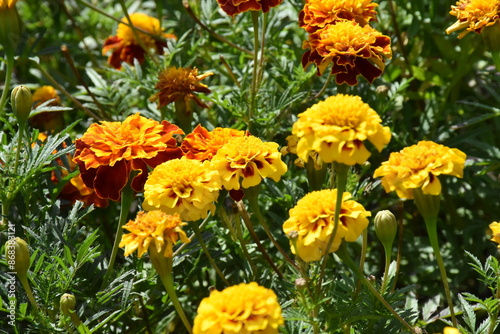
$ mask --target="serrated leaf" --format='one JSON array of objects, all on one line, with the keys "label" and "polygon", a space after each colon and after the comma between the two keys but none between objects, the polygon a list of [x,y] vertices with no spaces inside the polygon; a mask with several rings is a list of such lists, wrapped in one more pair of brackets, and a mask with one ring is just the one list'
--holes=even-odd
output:
[{"label": "serrated leaf", "polygon": [[474,311],[472,307],[462,295],[463,294],[459,294],[458,297],[463,308],[464,312],[464,314],[463,319],[468,326],[470,330],[474,332],[475,330],[476,320],[476,316]]}]

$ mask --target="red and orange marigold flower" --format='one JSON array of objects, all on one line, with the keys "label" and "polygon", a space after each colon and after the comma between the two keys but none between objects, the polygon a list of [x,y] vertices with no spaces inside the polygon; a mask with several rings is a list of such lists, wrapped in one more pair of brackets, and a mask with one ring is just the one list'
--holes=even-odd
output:
[{"label": "red and orange marigold flower", "polygon": [[261,10],[266,13],[273,7],[277,6],[282,3],[283,0],[217,0],[222,10],[227,14],[233,17],[238,14],[244,12],[252,10],[253,11],[257,11]]},{"label": "red and orange marigold flower", "polygon": [[[146,50],[154,50],[159,54],[163,54],[163,49],[166,45],[165,39],[176,39],[175,35],[163,32],[159,20],[142,13],[134,13],[129,15],[132,24],[136,29],[135,33],[129,25],[129,21],[126,17],[121,20],[123,23],[118,24],[117,34],[106,39],[102,51],[103,55],[111,51],[113,51],[108,59],[108,63],[116,69],[121,69],[121,63],[125,62],[132,65],[135,58],[141,63],[144,61]],[[140,39],[139,42],[136,37]]]},{"label": "red and orange marigold flower", "polygon": [[500,21],[500,0],[458,0],[455,6],[451,6],[450,14],[457,17],[457,21],[453,25],[446,29],[446,33],[450,34],[452,32],[464,29],[467,29],[460,33],[458,37],[462,38],[470,32],[482,33],[485,28],[491,26]]},{"label": "red and orange marigold flower", "polygon": [[302,64],[305,69],[311,62],[317,66],[317,74],[322,75],[331,63],[332,65],[331,73],[336,76],[336,82],[338,85],[345,83],[352,86],[357,84],[359,75],[363,76],[367,81],[371,83],[382,74],[385,67],[385,58],[392,58],[391,41],[389,37],[382,34],[375,29],[366,24],[364,27],[353,21],[342,21],[335,24],[330,24],[310,34],[307,41],[304,41],[303,48],[308,49],[302,57]]},{"label": "red and orange marigold flower", "polygon": [[245,131],[228,128],[216,128],[211,131],[209,131],[199,124],[192,132],[185,137],[181,145],[181,148],[187,158],[194,159],[202,161],[207,160],[211,160],[218,150],[231,139],[234,137],[241,137],[248,134]]},{"label": "red and orange marigold flower", "polygon": [[363,26],[367,24],[371,21],[375,20],[376,13],[375,8],[379,5],[369,0],[307,0],[303,9],[299,15],[299,25],[309,33],[311,33],[326,26],[327,25],[346,20],[354,21]]},{"label": "red and orange marigold flower", "polygon": [[82,138],[76,140],[76,151],[73,159],[79,166],[83,182],[89,187],[95,190],[99,197],[118,201],[122,190],[128,182],[130,172],[134,170],[139,172],[131,182],[132,188],[138,192],[142,191],[147,178],[148,166],[153,168],[161,163],[171,159],[182,157],[182,152],[177,145],[175,134],[183,134],[182,130],[176,126],[166,121],[158,122],[136,114],[130,116],[123,122],[103,122],[99,124],[92,124]]}]

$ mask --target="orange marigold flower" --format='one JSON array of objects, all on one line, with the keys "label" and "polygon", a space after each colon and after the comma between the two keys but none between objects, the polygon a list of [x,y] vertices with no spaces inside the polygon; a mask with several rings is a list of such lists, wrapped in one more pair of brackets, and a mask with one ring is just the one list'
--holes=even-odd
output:
[{"label": "orange marigold flower", "polygon": [[352,86],[358,83],[357,76],[362,75],[368,82],[372,83],[377,77],[381,75],[385,67],[385,58],[392,58],[391,41],[389,37],[382,34],[368,25],[362,27],[354,21],[343,21],[335,24],[331,24],[310,34],[307,41],[304,41],[303,48],[305,49],[309,48],[302,57],[302,64],[305,69],[310,63],[314,63],[317,67],[317,75],[322,75],[328,66],[332,63],[331,73],[336,75],[336,83],[340,85],[344,82]]},{"label": "orange marigold flower", "polygon": [[197,311],[197,315],[194,320],[193,334],[250,334],[254,333],[271,334],[277,334],[279,326],[284,323],[281,308],[278,302],[276,294],[271,290],[258,285],[255,281],[248,284],[244,283],[226,288],[222,291],[213,290],[208,297],[203,299],[200,304]]},{"label": "orange marigold flower", "polygon": [[173,215],[169,215],[161,211],[156,210],[148,212],[140,211],[135,220],[131,220],[122,227],[132,233],[124,234],[118,247],[125,247],[125,257],[137,250],[139,258],[147,251],[151,252],[162,253],[164,257],[173,257],[173,246],[179,239],[184,243],[189,243],[190,240],[182,229],[188,223],[182,222],[178,214]]},{"label": "orange marigold flower", "polygon": [[59,194],[58,198],[69,201],[72,205],[77,201],[83,202],[84,207],[89,207],[87,206],[93,205],[97,207],[104,208],[108,206],[108,200],[98,197],[93,189],[90,188],[85,185],[81,177],[81,173],[76,176],[72,177],[69,181],[63,188]]},{"label": "orange marigold flower", "polygon": [[263,142],[259,138],[252,136],[233,137],[218,150],[212,160],[215,169],[219,171],[221,178],[222,185],[228,190],[240,190],[240,178],[242,178],[241,187],[248,188],[259,184],[264,177],[269,177],[278,182],[283,174],[287,171],[287,166],[281,159],[281,154],[278,150],[278,144],[273,142]]},{"label": "orange marigold flower", "polygon": [[[153,49],[159,54],[163,54],[163,50],[166,46],[166,42],[162,39],[176,39],[175,35],[163,32],[159,20],[142,13],[134,13],[129,15],[131,22],[136,29],[135,33],[128,24],[129,20],[125,17],[120,21],[124,22],[118,25],[117,34],[106,39],[102,51],[103,55],[112,50],[112,53],[108,59],[108,63],[116,69],[120,69],[122,61],[132,65],[136,58],[141,64],[144,60],[146,52],[143,48],[143,46],[149,50]],[[136,36],[142,41],[136,40]],[[156,38],[152,37],[151,35],[158,37]]]},{"label": "orange marigold flower", "polygon": [[328,253],[337,251],[343,239],[350,242],[355,241],[367,226],[369,222],[366,217],[371,216],[371,213],[364,208],[361,204],[351,199],[351,194],[347,192],[343,192],[339,224],[331,247],[328,251],[326,248],[334,229],[334,218],[337,199],[337,189],[326,189],[324,190],[311,192],[298,201],[295,207],[290,210],[290,217],[283,225],[283,230],[287,235],[291,232],[297,232],[297,238],[291,242],[291,248],[293,253],[298,255],[303,260],[307,262],[316,261],[320,260],[322,256]]},{"label": "orange marigold flower", "polygon": [[159,164],[168,160],[182,157],[182,153],[173,134],[183,134],[182,130],[176,126],[166,121],[158,122],[141,116],[137,113],[126,118],[124,122],[103,122],[99,124],[92,124],[82,138],[76,140],[76,151],[73,159],[79,166],[83,181],[87,186],[95,190],[99,197],[118,201],[122,190],[128,182],[130,172],[134,170],[139,171],[131,183],[132,188],[138,192],[142,191],[147,178],[148,166],[154,168]]},{"label": "orange marigold flower", "polygon": [[181,148],[186,157],[190,159],[194,159],[202,161],[207,160],[211,160],[218,150],[231,139],[234,137],[241,137],[249,134],[244,131],[228,128],[222,128],[218,127],[211,131],[209,131],[199,124],[192,132],[185,137],[181,145]]},{"label": "orange marigold flower", "polygon": [[198,76],[198,70],[195,68],[178,68],[174,66],[165,69],[159,73],[158,81],[155,87],[159,91],[150,98],[151,102],[158,100],[158,108],[164,107],[174,101],[183,100],[187,102],[192,98],[201,108],[208,108],[208,106],[199,99],[194,92],[211,93],[210,89],[200,81],[214,74],[211,72],[207,72]]},{"label": "orange marigold flower", "polygon": [[215,212],[215,207],[214,203],[218,198],[220,186],[220,180],[218,172],[213,167],[210,161],[201,162],[197,160],[188,159],[184,156],[180,159],[171,160],[157,166],[150,174],[144,186],[144,197],[143,208],[146,210],[154,210],[158,209],[169,214],[178,213],[183,220],[191,221],[206,218],[209,211]]},{"label": "orange marigold flower", "polygon": [[18,0],[0,0],[0,10],[4,10],[6,9],[15,7],[15,3],[16,4]]},{"label": "orange marigold flower", "polygon": [[222,10],[227,14],[233,17],[238,14],[244,12],[251,11],[249,10],[257,11],[261,10],[266,13],[271,9],[269,8],[275,7],[282,3],[283,0],[217,0]]},{"label": "orange marigold flower", "polygon": [[369,0],[307,0],[303,9],[299,14],[299,25],[309,33],[311,33],[326,26],[326,25],[333,24],[339,21],[348,20],[357,22],[359,25],[364,26],[369,22],[375,20],[376,13],[375,8],[379,5]]},{"label": "orange marigold flower", "polygon": [[421,188],[423,194],[428,195],[439,195],[441,192],[441,184],[438,178],[439,175],[452,175],[460,178],[463,176],[463,172],[466,156],[462,151],[444,146],[431,141],[421,141],[415,145],[405,148],[401,151],[391,153],[388,161],[382,163],[380,167],[375,170],[374,177],[382,177],[381,181],[384,188],[387,192],[395,191],[400,198],[414,199],[413,190]]},{"label": "orange marigold flower", "polygon": [[451,6],[450,14],[457,17],[457,21],[453,25],[446,29],[446,33],[449,34],[455,31],[467,29],[459,34],[458,38],[462,38],[470,32],[482,33],[483,29],[494,24],[500,20],[500,0],[459,0],[455,6]]},{"label": "orange marigold flower", "polygon": [[[34,127],[43,131],[56,130],[63,128],[64,122],[63,113],[60,111],[51,111],[49,112],[43,112],[30,117],[29,119],[30,125]],[[48,85],[37,88],[32,96],[33,103],[34,103],[33,107],[35,108],[47,101],[52,100],[47,106],[58,106],[61,104],[61,100],[55,88],[49,85]]]},{"label": "orange marigold flower", "polygon": [[492,239],[489,239],[492,241],[498,244],[498,248],[500,249],[500,222],[492,222],[489,226],[492,232]]}]

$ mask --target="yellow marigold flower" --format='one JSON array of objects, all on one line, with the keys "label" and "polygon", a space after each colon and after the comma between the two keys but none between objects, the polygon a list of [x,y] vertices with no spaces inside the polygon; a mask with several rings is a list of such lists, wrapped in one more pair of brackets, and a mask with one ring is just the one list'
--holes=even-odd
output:
[{"label": "yellow marigold flower", "polygon": [[291,248],[293,253],[298,255],[303,260],[307,262],[318,261],[327,253],[335,252],[339,247],[343,239],[350,242],[355,241],[367,226],[369,222],[366,217],[371,216],[371,213],[364,208],[361,204],[351,199],[351,194],[347,192],[343,192],[341,209],[338,227],[331,248],[326,250],[327,245],[334,229],[334,222],[335,208],[337,200],[337,189],[327,189],[325,190],[311,192],[298,201],[295,207],[290,210],[290,217],[283,225],[283,230],[286,235],[293,231],[297,231],[298,237],[291,242]]},{"label": "yellow marigold flower", "polygon": [[302,58],[302,64],[305,69],[310,63],[314,63],[317,67],[317,75],[322,75],[331,62],[332,64],[331,74],[336,75],[336,83],[340,85],[344,82],[352,86],[358,83],[357,76],[362,75],[368,82],[372,83],[375,79],[381,75],[385,67],[385,58],[392,58],[391,41],[389,37],[382,34],[375,29],[366,24],[364,27],[353,21],[342,21],[335,24],[330,24],[310,34],[307,41],[304,41],[303,48],[308,50],[304,54]]},{"label": "yellow marigold flower", "polygon": [[226,288],[222,291],[215,290],[211,292],[209,297],[203,299],[200,304],[197,311],[197,315],[194,320],[193,334],[250,334],[254,333],[271,334],[278,334],[278,327],[284,323],[280,306],[278,302],[276,294],[271,290],[263,287],[254,282],[248,284],[244,283]]},{"label": "yellow marigold flower", "polygon": [[51,102],[50,101],[49,106],[55,106],[60,105],[61,101],[61,100],[56,90],[53,86],[47,85],[46,86],[42,86],[35,90],[35,91],[32,96],[33,103],[35,108],[45,102],[53,99],[55,100]]},{"label": "yellow marigold flower", "polygon": [[309,33],[311,33],[330,24],[334,24],[339,21],[348,20],[357,22],[359,25],[364,26],[369,22],[375,20],[376,13],[375,8],[379,5],[369,0],[307,0],[303,9],[299,14],[299,25]]},{"label": "yellow marigold flower", "polygon": [[492,239],[489,239],[492,241],[497,243],[498,245],[499,250],[500,248],[500,222],[494,222],[489,225],[489,227],[492,232]]},{"label": "yellow marigold flower", "polygon": [[483,29],[496,23],[500,18],[500,0],[458,0],[455,6],[451,6],[450,14],[457,17],[457,21],[453,25],[446,29],[446,33],[449,34],[455,31],[466,29],[458,35],[460,39],[472,31],[478,33],[482,33]]},{"label": "yellow marigold flower", "polygon": [[[108,60],[109,64],[120,70],[122,62],[126,62],[132,65],[136,58],[141,64],[144,60],[146,52],[143,48],[143,46],[149,50],[153,49],[159,54],[163,54],[163,48],[167,46],[163,39],[176,39],[175,35],[163,32],[159,20],[142,13],[134,13],[129,15],[132,25],[138,29],[134,32],[127,24],[129,23],[128,19],[125,17],[120,21],[125,22],[118,25],[117,34],[106,39],[102,51],[103,55],[109,51],[113,51]],[[141,41],[136,41],[136,34]],[[151,35],[157,36],[158,39],[153,38]],[[139,29],[148,33],[141,32]]]},{"label": "yellow marigold flower", "polygon": [[181,145],[181,148],[186,157],[190,159],[194,159],[202,161],[207,160],[211,160],[218,150],[231,139],[234,137],[239,137],[249,135],[244,131],[228,128],[222,128],[218,127],[211,131],[209,131],[199,124],[192,132],[185,137]]},{"label": "yellow marigold flower", "polygon": [[382,163],[380,167],[375,170],[374,177],[382,177],[382,184],[386,192],[396,191],[397,195],[401,198],[413,199],[413,189],[421,188],[423,194],[432,195],[439,195],[441,192],[441,184],[438,178],[440,174],[462,177],[466,156],[463,152],[457,149],[453,149],[430,141],[421,141],[415,145],[403,149],[402,151],[391,153],[388,161]]},{"label": "yellow marigold flower", "polygon": [[187,102],[192,98],[201,108],[207,108],[209,107],[196,96],[195,92],[209,93],[211,92],[206,85],[202,84],[200,81],[212,75],[212,72],[207,72],[198,76],[198,70],[195,68],[178,68],[173,66],[165,69],[159,73],[158,81],[155,87],[159,91],[150,98],[151,102],[158,100],[158,106],[159,108],[167,105],[174,101],[183,100]]},{"label": "yellow marigold flower", "polygon": [[445,327],[443,331],[443,334],[461,334],[461,333],[457,328],[451,327]]},{"label": "yellow marigold flower", "polygon": [[238,14],[244,12],[251,11],[257,11],[261,10],[266,13],[273,7],[277,6],[282,3],[283,0],[217,0],[222,10],[227,14],[233,17]]},{"label": "yellow marigold flower", "polygon": [[[283,147],[280,151],[283,156],[290,153],[297,155],[297,145],[300,139],[295,135],[293,134],[286,137],[287,142],[287,146]],[[308,154],[308,159],[311,158],[314,163],[314,167],[317,171],[322,169],[322,161],[319,155],[316,151],[310,151]],[[307,161],[304,161],[302,158],[298,157],[294,162],[295,165],[301,168],[304,168]]]},{"label": "yellow marigold flower", "polygon": [[298,156],[305,161],[311,152],[317,152],[323,162],[329,163],[335,161],[346,165],[363,164],[371,154],[362,142],[369,140],[380,152],[390,140],[391,135],[389,128],[381,126],[381,120],[377,113],[372,109],[357,96],[338,94],[316,104],[297,116],[298,120],[293,125],[292,131],[299,139],[297,150]]},{"label": "yellow marigold flower", "polygon": [[242,178],[241,187],[248,188],[259,184],[264,177],[269,177],[278,182],[283,174],[287,171],[287,166],[281,159],[281,154],[278,150],[278,144],[273,142],[265,142],[254,136],[244,136],[240,137],[234,137],[218,150],[216,155],[212,159],[215,169],[219,171],[221,178],[222,185],[228,190],[240,190],[240,178]]},{"label": "yellow marigold flower", "polygon": [[182,130],[176,126],[166,121],[158,122],[141,116],[137,113],[126,118],[124,122],[103,122],[99,124],[92,124],[82,137],[75,142],[76,149],[73,161],[78,163],[83,182],[89,187],[96,191],[98,197],[119,201],[121,191],[128,182],[129,174],[133,169],[140,172],[135,176],[131,184],[132,188],[138,192],[142,191],[148,172],[148,166],[154,168],[159,164],[168,160],[182,157],[182,153],[173,134],[183,134]]},{"label": "yellow marigold flower", "polygon": [[[29,121],[31,126],[32,126],[43,131],[56,130],[61,128],[64,126],[64,122],[63,113],[60,111],[52,111],[50,112],[43,112],[30,117]],[[37,88],[32,96],[33,103],[33,107],[35,108],[47,101],[52,100],[47,106],[58,106],[61,104],[61,100],[55,88],[49,85],[48,85]]]},{"label": "yellow marigold flower", "polygon": [[19,1],[17,0],[0,0],[0,10],[4,10],[10,8],[14,8],[16,3]]},{"label": "yellow marigold flower", "polygon": [[171,160],[157,166],[150,174],[144,186],[144,197],[143,208],[148,211],[158,209],[170,214],[178,213],[182,220],[193,221],[200,219],[206,218],[209,210],[215,212],[215,207],[214,202],[218,197],[220,186],[220,180],[218,172],[213,167],[210,161],[201,162],[183,157],[180,159]]},{"label": "yellow marigold flower", "polygon": [[148,212],[140,211],[135,220],[131,220],[122,227],[131,233],[123,234],[119,247],[125,247],[125,257],[137,250],[140,258],[146,251],[161,253],[166,257],[173,257],[173,246],[179,239],[185,243],[189,243],[190,240],[182,229],[188,223],[182,222],[178,214],[169,215],[161,211],[156,210]]}]

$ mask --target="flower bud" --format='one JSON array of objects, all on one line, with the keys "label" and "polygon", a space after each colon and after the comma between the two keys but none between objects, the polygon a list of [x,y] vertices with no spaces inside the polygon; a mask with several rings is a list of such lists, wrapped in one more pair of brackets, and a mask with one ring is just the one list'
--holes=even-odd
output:
[{"label": "flower bud", "polygon": [[71,315],[71,312],[75,310],[76,301],[75,296],[71,294],[66,293],[61,296],[60,301],[60,310],[64,315],[69,316]]},{"label": "flower bud", "polygon": [[0,2],[0,45],[2,45],[8,57],[14,57],[14,52],[20,39],[21,33],[21,21],[15,5],[17,1],[7,0]]},{"label": "flower bud", "polygon": [[383,210],[378,212],[374,219],[375,230],[378,238],[386,248],[391,248],[397,232],[397,224],[395,216],[388,210]]},{"label": "flower bud", "polygon": [[32,107],[32,95],[31,91],[28,87],[20,85],[14,88],[11,94],[11,103],[13,111],[19,123],[20,124],[24,124],[27,120],[31,111]]},{"label": "flower bud", "polygon": [[28,270],[30,266],[30,256],[28,246],[26,242],[20,238],[16,237],[8,240],[5,245],[5,252],[6,260],[10,270],[15,272],[19,277],[27,275]]}]

